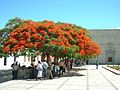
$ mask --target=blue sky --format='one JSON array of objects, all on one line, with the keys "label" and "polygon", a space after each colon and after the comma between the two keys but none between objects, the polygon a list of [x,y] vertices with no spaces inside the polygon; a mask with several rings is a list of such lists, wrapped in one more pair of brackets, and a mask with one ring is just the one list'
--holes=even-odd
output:
[{"label": "blue sky", "polygon": [[24,19],[30,19],[35,21],[52,20],[55,22],[65,22],[75,24],[79,26],[81,26],[88,29],[104,29],[115,28],[120,27],[120,0],[0,0],[0,28],[3,28],[6,23],[7,23],[9,19],[16,17],[18,17]]}]

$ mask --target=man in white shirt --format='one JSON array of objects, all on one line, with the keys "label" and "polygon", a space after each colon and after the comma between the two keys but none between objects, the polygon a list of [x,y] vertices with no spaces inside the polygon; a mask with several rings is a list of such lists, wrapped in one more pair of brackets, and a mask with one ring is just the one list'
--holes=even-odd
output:
[{"label": "man in white shirt", "polygon": [[41,79],[42,81],[42,77],[43,69],[42,64],[39,60],[38,63],[36,67],[37,71],[37,76],[36,80]]}]

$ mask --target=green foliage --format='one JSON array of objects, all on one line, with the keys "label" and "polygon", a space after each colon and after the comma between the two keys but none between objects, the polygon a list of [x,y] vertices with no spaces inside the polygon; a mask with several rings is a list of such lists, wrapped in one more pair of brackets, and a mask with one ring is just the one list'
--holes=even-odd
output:
[{"label": "green foliage", "polygon": [[6,39],[9,35],[9,33],[19,27],[21,27],[24,22],[25,21],[17,17],[14,18],[9,20],[7,24],[5,25],[4,32],[4,36]]},{"label": "green foliage", "polygon": [[21,18],[16,17],[14,18],[9,20],[7,24],[5,26],[6,29],[13,30],[18,27],[20,27],[21,24],[23,24],[23,20],[19,19]]}]

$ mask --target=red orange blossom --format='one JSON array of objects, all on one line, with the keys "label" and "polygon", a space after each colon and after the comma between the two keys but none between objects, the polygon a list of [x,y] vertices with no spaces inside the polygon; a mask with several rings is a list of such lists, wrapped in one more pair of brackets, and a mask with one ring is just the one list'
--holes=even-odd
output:
[{"label": "red orange blossom", "polygon": [[88,55],[92,56],[99,55],[101,53],[101,49],[100,46],[87,35],[87,30],[83,28],[75,26],[75,25],[64,23],[55,23],[51,21],[36,22],[32,21],[26,21],[22,26],[22,27],[17,28],[11,32],[8,38],[8,39],[5,43],[4,47],[3,52],[15,53],[24,51],[28,48],[32,48],[34,50],[39,51],[43,46],[47,44],[48,45],[53,45],[66,47],[64,48],[63,53],[64,53],[68,52],[65,50],[67,48],[73,48],[75,46],[79,47],[79,50],[77,50],[73,51],[78,53],[81,55]]}]

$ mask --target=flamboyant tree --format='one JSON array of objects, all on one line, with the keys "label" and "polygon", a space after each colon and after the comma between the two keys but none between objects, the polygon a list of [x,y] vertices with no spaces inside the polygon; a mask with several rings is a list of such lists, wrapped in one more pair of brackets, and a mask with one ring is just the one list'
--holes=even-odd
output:
[{"label": "flamboyant tree", "polygon": [[3,45],[3,44],[5,40],[4,36],[3,38],[4,30],[2,29],[0,29],[0,57],[4,56],[5,55],[2,50],[4,48]]},{"label": "flamboyant tree", "polygon": [[4,47],[2,51],[10,55],[24,55],[35,56],[39,53],[38,52],[49,57],[50,56],[54,56],[56,60],[57,59],[60,58],[67,57],[69,58],[78,56],[81,57],[89,57],[98,56],[101,52],[100,46],[94,41],[92,39],[89,34],[89,32],[85,29],[81,27],[72,24],[64,23],[55,23],[51,21],[47,21],[35,22],[31,20],[26,20],[22,21],[19,21],[19,23],[13,25],[13,29],[9,32],[6,42],[4,43]]}]

